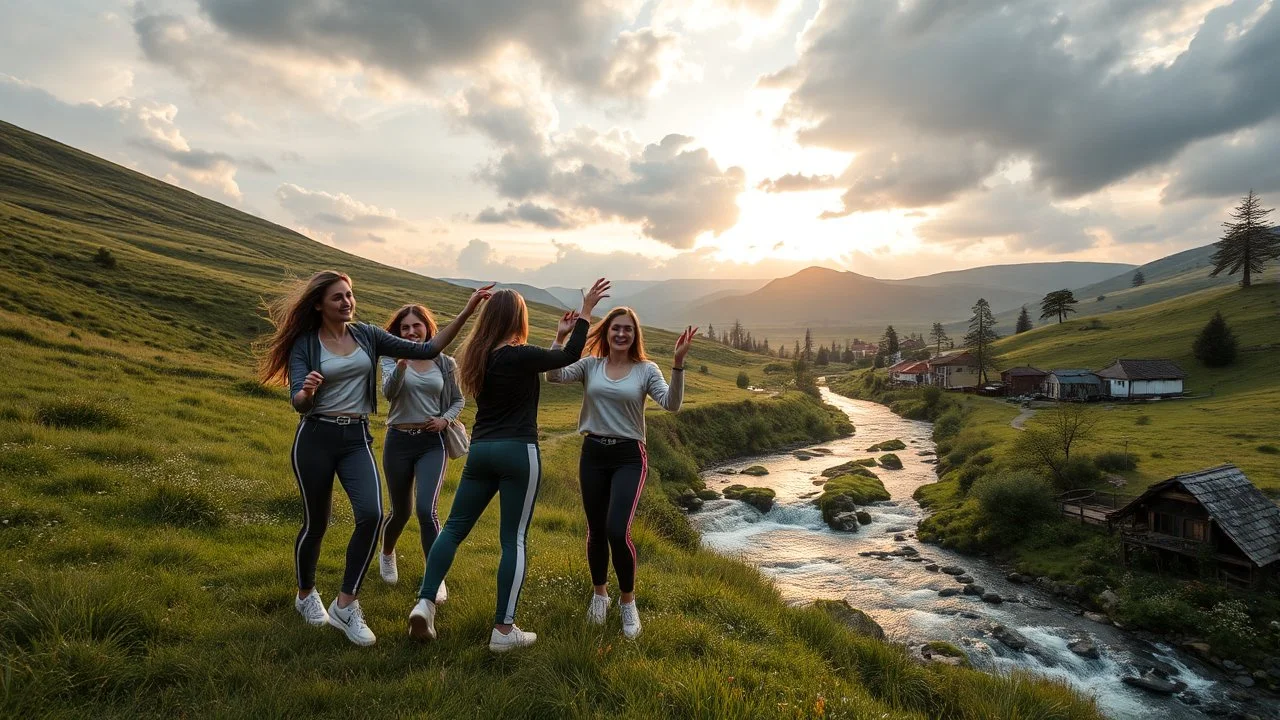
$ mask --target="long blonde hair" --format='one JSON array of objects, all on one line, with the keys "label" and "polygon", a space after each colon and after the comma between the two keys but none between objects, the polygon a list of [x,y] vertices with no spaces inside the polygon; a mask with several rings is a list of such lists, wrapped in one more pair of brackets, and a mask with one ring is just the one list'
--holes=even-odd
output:
[{"label": "long blonde hair", "polygon": [[500,289],[495,291],[483,307],[460,354],[458,365],[460,383],[463,389],[474,397],[479,394],[483,386],[489,355],[502,343],[514,337],[521,344],[528,339],[528,313],[524,299],[519,293],[511,289]]},{"label": "long blonde hair", "polygon": [[644,347],[641,326],[636,313],[629,307],[620,306],[613,309],[594,327],[590,330],[584,351],[589,355],[599,357],[606,357],[609,353],[608,333],[610,325],[615,319],[624,314],[628,316],[634,325],[634,337],[633,342],[628,351],[628,357],[633,363],[645,362],[647,358]]},{"label": "long blonde hair", "polygon": [[321,312],[315,308],[322,301],[328,286],[340,280],[352,285],[350,276],[330,269],[314,273],[307,281],[299,281],[287,292],[264,305],[268,318],[275,328],[272,334],[263,344],[265,351],[260,352],[259,367],[259,376],[262,382],[268,384],[287,384],[289,358],[294,342],[305,333],[318,329],[322,322]]}]

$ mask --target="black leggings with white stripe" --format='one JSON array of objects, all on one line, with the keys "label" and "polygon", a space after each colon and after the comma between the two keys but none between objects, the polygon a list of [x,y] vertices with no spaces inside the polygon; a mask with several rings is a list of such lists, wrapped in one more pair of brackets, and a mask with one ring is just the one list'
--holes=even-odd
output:
[{"label": "black leggings with white stripe", "polygon": [[315,585],[316,568],[320,553],[321,543],[329,523],[335,474],[351,502],[355,525],[346,553],[346,564],[341,591],[353,595],[358,593],[362,580],[376,552],[383,510],[379,475],[372,451],[372,437],[365,422],[338,425],[313,419],[303,419],[298,427],[292,453],[294,471],[304,505],[304,522],[295,544],[295,568],[299,590],[308,590]]},{"label": "black leggings with white stripe", "polygon": [[605,585],[611,555],[621,593],[634,592],[637,556],[630,532],[648,469],[646,445],[633,439],[601,438],[589,435],[584,438],[579,469],[582,500],[587,522],[587,557],[593,585]]},{"label": "black leggings with white stripe", "polygon": [[[383,528],[383,548],[385,553],[393,550],[412,513],[416,512],[420,528],[421,547],[425,560],[440,529],[437,507],[439,493],[443,482],[448,460],[442,432],[418,431],[405,431],[389,428],[383,450],[383,464],[391,507]],[[415,504],[415,480],[417,487]]]}]

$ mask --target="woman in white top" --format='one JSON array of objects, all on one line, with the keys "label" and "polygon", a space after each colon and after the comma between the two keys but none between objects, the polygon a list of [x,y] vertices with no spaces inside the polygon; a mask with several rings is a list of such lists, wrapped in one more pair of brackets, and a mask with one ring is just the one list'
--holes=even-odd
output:
[{"label": "woman in white top", "polygon": [[[634,599],[636,552],[629,533],[648,470],[644,408],[648,396],[667,411],[675,412],[680,408],[683,394],[684,362],[697,328],[687,327],[675,344],[672,383],[669,387],[657,365],[646,358],[640,324],[633,310],[621,306],[610,311],[588,336],[586,356],[571,365],[546,373],[549,383],[583,383],[584,395],[578,430],[585,435],[580,462],[580,483],[588,530],[587,558],[595,590],[588,609],[588,622],[603,625],[610,602],[607,590],[607,577],[610,554],[618,580],[624,636],[634,639],[642,627]],[[557,345],[565,339],[558,336]]]},{"label": "woman in white top", "polygon": [[[455,360],[442,354],[433,360],[411,360],[381,357],[383,395],[389,400],[388,427],[383,453],[383,465],[392,508],[383,525],[380,575],[384,581],[394,585],[398,579],[395,547],[412,511],[417,511],[424,562],[440,530],[437,508],[438,497],[447,466],[444,430],[462,412],[464,402],[457,378]],[[392,334],[414,342],[427,342],[436,334],[437,325],[430,311],[420,304],[409,304],[399,308],[384,328]],[[439,604],[447,598],[447,590],[442,583],[434,600]]]}]

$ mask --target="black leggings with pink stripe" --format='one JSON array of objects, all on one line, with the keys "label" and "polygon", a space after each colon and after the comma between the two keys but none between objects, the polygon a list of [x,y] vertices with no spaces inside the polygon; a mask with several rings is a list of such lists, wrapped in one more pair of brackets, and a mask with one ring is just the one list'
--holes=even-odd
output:
[{"label": "black leggings with pink stripe", "polygon": [[648,471],[647,453],[644,444],[632,439],[600,438],[588,434],[584,439],[579,468],[583,504],[587,520],[587,557],[593,585],[606,585],[611,551],[620,591],[627,594],[634,591],[637,557],[630,535],[631,526]]}]

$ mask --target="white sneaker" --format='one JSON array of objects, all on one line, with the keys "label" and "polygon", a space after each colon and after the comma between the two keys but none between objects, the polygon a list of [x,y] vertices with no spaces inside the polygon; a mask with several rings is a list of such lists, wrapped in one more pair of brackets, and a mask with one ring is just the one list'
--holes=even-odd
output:
[{"label": "white sneaker", "polygon": [[587,612],[587,620],[590,625],[602,625],[605,623],[608,609],[611,603],[611,598],[607,595],[600,595],[593,593]]},{"label": "white sneaker", "polygon": [[448,599],[449,595],[444,581],[442,581],[436,594],[435,602],[436,606],[445,603]]},{"label": "white sneaker", "polygon": [[339,608],[337,598],[335,598],[328,608],[328,621],[330,625],[343,631],[351,642],[360,646],[372,646],[376,641],[376,637],[364,620],[363,613],[358,600],[354,600],[345,608]]},{"label": "white sneaker", "polygon": [[382,579],[389,584],[396,584],[398,581],[397,558],[394,552],[389,555],[385,553],[379,552],[380,564],[380,574]]},{"label": "white sneaker", "polygon": [[637,608],[634,602],[628,603],[619,603],[622,619],[622,627],[624,636],[632,640],[640,634],[642,627]]},{"label": "white sneaker", "polygon": [[318,627],[327,624],[329,619],[324,607],[323,602],[317,589],[313,588],[311,592],[304,598],[297,598],[295,593],[295,608],[304,618],[309,625]]},{"label": "white sneaker", "polygon": [[410,613],[409,622],[409,638],[420,641],[435,640],[437,636],[434,626],[434,622],[436,611],[436,605],[427,599],[420,599]]},{"label": "white sneaker", "polygon": [[524,631],[513,625],[509,633],[505,635],[499,632],[496,628],[492,629],[488,648],[494,652],[505,652],[516,648],[529,646],[535,643],[537,639],[537,633]]}]

